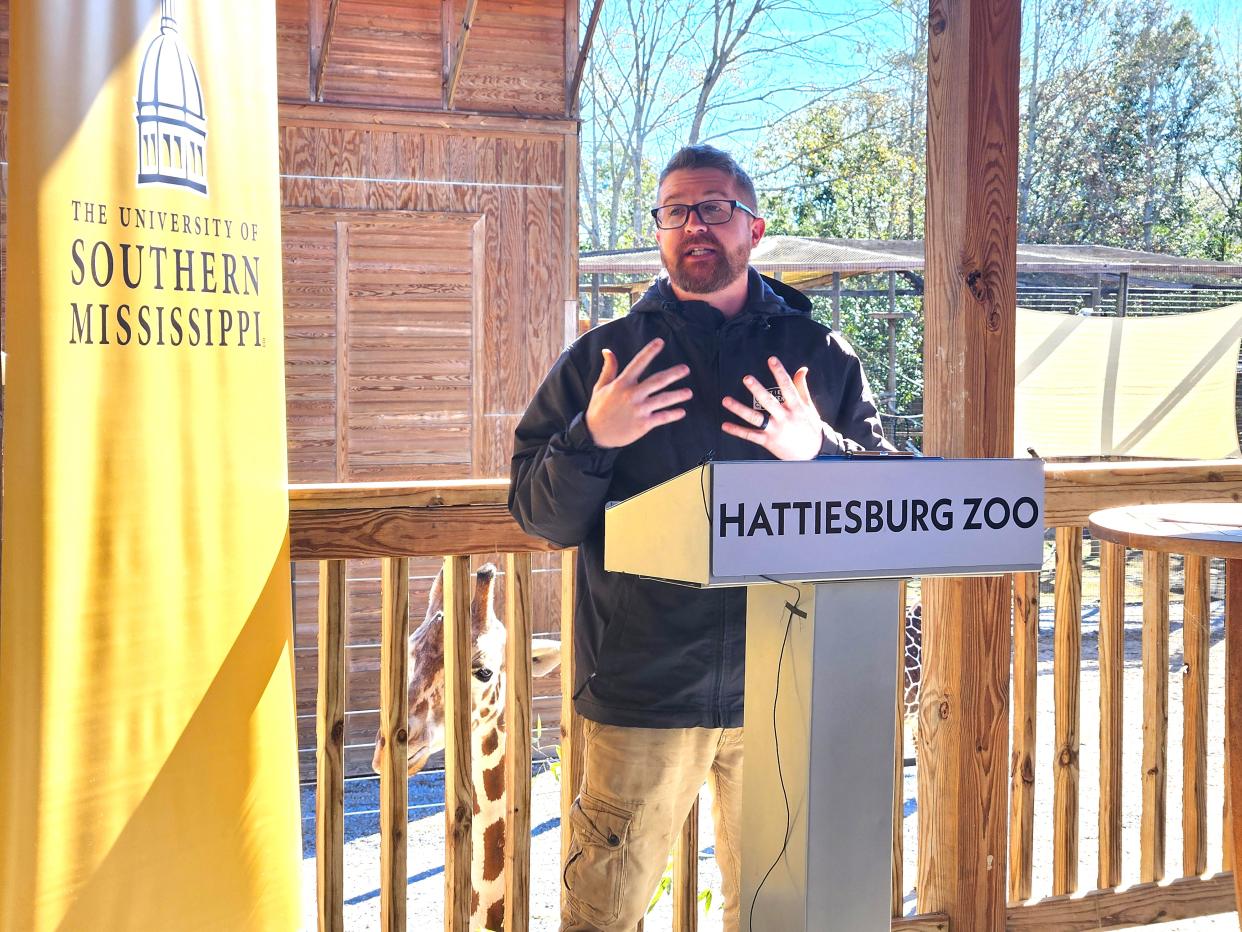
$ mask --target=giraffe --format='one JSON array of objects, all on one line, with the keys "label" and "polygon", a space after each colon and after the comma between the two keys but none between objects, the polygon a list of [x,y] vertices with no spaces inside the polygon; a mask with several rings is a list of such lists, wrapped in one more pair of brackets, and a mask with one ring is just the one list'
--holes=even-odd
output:
[{"label": "giraffe", "polygon": [[[504,660],[507,631],[493,609],[497,568],[489,562],[478,569],[471,604],[471,751],[474,812],[472,823],[472,887],[470,928],[500,931],[504,923],[504,885],[503,876],[506,806],[504,791],[504,759],[506,736],[504,717]],[[443,568],[430,590],[425,619],[409,638],[408,774],[415,775],[433,754],[444,748],[445,713],[443,635]],[[560,641],[534,637],[532,641],[532,673],[535,678],[551,673],[560,663]],[[384,737],[378,733],[372,767],[378,774],[384,745]]]},{"label": "giraffe", "polygon": [[906,609],[903,636],[903,688],[904,714],[907,719],[917,720],[921,687],[922,661],[922,606],[920,602]]}]

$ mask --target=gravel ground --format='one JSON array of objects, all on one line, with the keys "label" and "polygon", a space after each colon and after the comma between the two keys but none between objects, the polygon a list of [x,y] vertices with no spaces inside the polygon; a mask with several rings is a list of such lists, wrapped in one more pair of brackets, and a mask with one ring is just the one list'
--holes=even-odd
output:
[{"label": "gravel ground", "polygon": [[[411,778],[409,838],[409,929],[442,929],[444,820],[442,774],[428,773]],[[350,931],[379,929],[378,778],[348,781],[345,798],[346,816],[345,921]],[[1092,610],[1084,615],[1081,694],[1080,888],[1093,888],[1097,867],[1099,673],[1097,663],[1098,616]],[[1142,732],[1141,607],[1128,606],[1126,623],[1125,722],[1123,816],[1124,884],[1137,882],[1141,801],[1141,738]],[[1041,615],[1037,737],[1034,890],[1037,898],[1051,891],[1052,773],[1053,746],[1052,617],[1050,609]],[[532,931],[549,932],[557,928],[559,836],[559,782],[543,765],[537,765],[532,802]],[[1171,605],[1168,778],[1167,878],[1181,875],[1182,709],[1182,650],[1180,604]],[[1214,602],[1210,653],[1209,792],[1208,874],[1220,870],[1223,748],[1223,605]],[[715,894],[711,908],[701,914],[700,929],[709,932],[721,929],[719,878],[712,855],[713,837],[709,802],[705,797],[700,838],[700,885]],[[305,929],[315,929],[314,787],[303,788],[303,914]],[[905,772],[904,865],[907,913],[915,907],[916,772],[912,766]],[[1237,917],[1231,914],[1162,924],[1160,929],[1180,932],[1237,929]],[[646,929],[656,932],[671,929],[671,897],[663,896],[648,915]]]}]

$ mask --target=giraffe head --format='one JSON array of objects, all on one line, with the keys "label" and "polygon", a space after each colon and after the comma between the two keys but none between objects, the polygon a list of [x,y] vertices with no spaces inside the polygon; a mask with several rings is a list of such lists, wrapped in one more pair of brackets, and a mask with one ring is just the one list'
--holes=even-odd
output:
[{"label": "giraffe head", "polygon": [[[408,774],[413,775],[422,768],[430,756],[444,747],[445,710],[443,631],[443,569],[433,582],[424,621],[410,636],[408,650]],[[502,728],[501,716],[504,706],[504,664],[506,629],[494,610],[494,593],[497,569],[489,562],[478,569],[471,604],[471,676],[472,730],[477,734],[490,723]],[[551,672],[560,664],[560,641],[536,638],[532,642],[533,676],[538,677]],[[379,771],[384,743],[382,733],[377,735],[372,769]]]}]

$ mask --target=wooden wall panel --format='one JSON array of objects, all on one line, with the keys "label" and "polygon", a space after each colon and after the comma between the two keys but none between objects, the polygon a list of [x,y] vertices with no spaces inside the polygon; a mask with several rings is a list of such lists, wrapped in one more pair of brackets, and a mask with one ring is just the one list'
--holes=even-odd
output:
[{"label": "wooden wall panel", "polygon": [[283,99],[309,99],[310,89],[310,63],[309,59],[310,37],[309,8],[311,0],[276,0],[277,70],[277,86],[278,96]]},{"label": "wooden wall panel", "polygon": [[[445,45],[456,45],[464,7],[462,0],[452,4],[451,15],[443,18],[440,0],[344,0],[339,5],[324,73],[323,100],[330,103],[380,107],[438,109],[442,106]],[[567,17],[576,20],[576,10],[563,0],[480,0],[462,61],[454,109],[506,114],[563,115],[565,111]],[[283,100],[309,100],[312,67],[323,37],[325,0],[277,0],[278,88]]]},{"label": "wooden wall panel", "polygon": [[10,0],[0,0],[0,81],[7,85],[9,81],[10,11]]},{"label": "wooden wall panel", "polygon": [[287,211],[282,220],[284,266],[286,403],[290,482],[330,482],[336,480],[335,380],[336,376],[336,240],[334,226],[321,218]]},{"label": "wooden wall panel", "polygon": [[325,71],[324,100],[330,102],[431,107],[440,107],[442,66],[440,4],[434,0],[348,0],[340,4]]},{"label": "wooden wall panel", "polygon": [[474,425],[482,418],[476,402],[476,329],[484,311],[481,218],[478,214],[331,210],[288,208],[283,212],[287,317],[286,376],[291,481],[421,480],[476,475]]},{"label": "wooden wall panel", "polygon": [[565,112],[565,5],[551,0],[480,0],[463,62],[455,103],[458,108],[492,112],[510,112],[560,114]]},{"label": "wooden wall panel", "polygon": [[351,223],[346,273],[348,278],[348,420],[343,425],[347,460],[346,481],[452,477],[471,475],[474,312],[476,287],[472,274],[475,215],[439,215],[429,220],[413,214],[394,221]]}]

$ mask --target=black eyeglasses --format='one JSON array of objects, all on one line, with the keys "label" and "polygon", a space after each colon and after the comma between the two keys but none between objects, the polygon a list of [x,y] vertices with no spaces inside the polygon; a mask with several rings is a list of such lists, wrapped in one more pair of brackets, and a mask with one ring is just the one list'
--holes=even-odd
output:
[{"label": "black eyeglasses", "polygon": [[659,229],[679,229],[685,226],[689,219],[691,212],[695,212],[704,224],[715,225],[726,223],[732,219],[738,207],[753,217],[758,218],[756,213],[738,200],[720,199],[712,199],[693,204],[670,204],[655,208],[650,211]]}]

